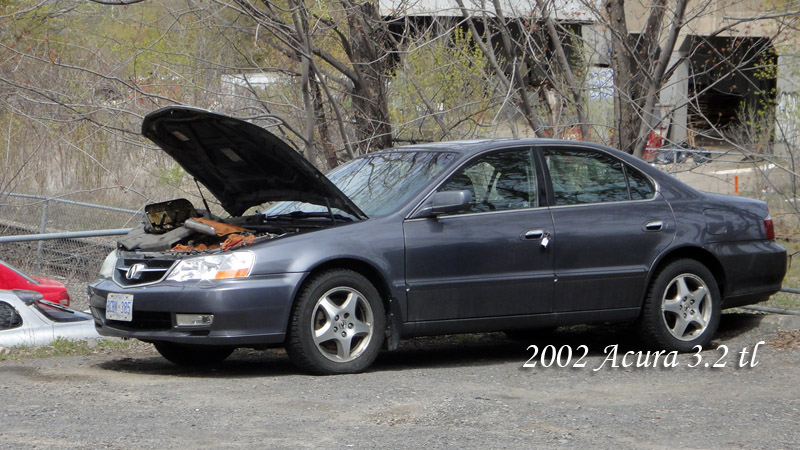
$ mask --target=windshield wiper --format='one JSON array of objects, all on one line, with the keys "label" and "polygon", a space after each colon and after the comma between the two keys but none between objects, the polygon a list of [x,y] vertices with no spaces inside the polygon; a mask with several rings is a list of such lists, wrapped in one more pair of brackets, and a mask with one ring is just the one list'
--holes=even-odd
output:
[{"label": "windshield wiper", "polygon": [[267,216],[264,218],[268,220],[282,219],[297,220],[311,218],[320,218],[327,219],[335,223],[336,220],[339,220],[348,222],[352,222],[353,218],[340,214],[331,214],[327,212],[316,212],[292,211],[294,212]]}]

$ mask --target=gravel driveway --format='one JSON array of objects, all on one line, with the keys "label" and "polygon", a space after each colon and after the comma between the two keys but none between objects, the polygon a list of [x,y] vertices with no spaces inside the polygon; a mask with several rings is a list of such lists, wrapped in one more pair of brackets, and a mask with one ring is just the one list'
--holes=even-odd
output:
[{"label": "gravel driveway", "polygon": [[[399,351],[381,354],[369,374],[317,377],[299,374],[282,351],[240,350],[216,370],[179,369],[159,357],[149,346],[141,345],[121,353],[0,361],[0,448],[327,448],[513,448],[536,447],[584,448],[796,448],[800,439],[800,332],[780,332],[757,316],[726,314],[714,349],[696,355],[686,354],[667,360],[677,367],[646,367],[611,368],[610,346],[617,345],[617,365],[625,352],[635,350],[636,337],[623,327],[574,327],[557,331],[545,340],[513,341],[500,334],[415,339],[404,343]],[[573,351],[572,366],[588,347],[584,368],[541,367],[542,359],[537,355],[535,368],[522,367],[533,354],[530,343],[542,349],[549,344]],[[759,341],[764,341],[753,359],[752,350]],[[744,348],[746,368],[738,368]],[[705,367],[719,361],[723,368]]]}]

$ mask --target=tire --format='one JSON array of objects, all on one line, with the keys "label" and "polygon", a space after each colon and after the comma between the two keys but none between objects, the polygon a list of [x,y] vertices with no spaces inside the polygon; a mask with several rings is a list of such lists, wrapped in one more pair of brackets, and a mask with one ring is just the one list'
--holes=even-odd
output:
[{"label": "tire", "polygon": [[198,345],[186,345],[169,342],[154,342],[153,344],[158,352],[166,359],[175,364],[182,366],[206,366],[218,364],[227,358],[234,350],[235,348]]},{"label": "tire", "polygon": [[310,278],[301,288],[292,311],[286,345],[287,352],[293,362],[302,369],[313,374],[340,374],[361,372],[370,366],[380,352],[385,336],[385,314],[382,300],[377,290],[365,277],[351,270],[337,269],[324,272]]},{"label": "tire", "polygon": [[721,295],[714,276],[703,264],[691,259],[680,259],[670,263],[658,272],[649,288],[638,323],[638,330],[643,340],[651,347],[672,351],[685,352],[692,351],[696,345],[704,346],[710,342],[718,327],[721,310]]}]

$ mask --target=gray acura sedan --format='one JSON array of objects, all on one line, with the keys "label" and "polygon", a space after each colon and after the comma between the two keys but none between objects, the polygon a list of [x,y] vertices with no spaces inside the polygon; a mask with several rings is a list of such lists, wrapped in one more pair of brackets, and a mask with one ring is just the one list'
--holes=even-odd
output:
[{"label": "gray acura sedan", "polygon": [[141,131],[209,190],[227,216],[214,216],[204,198],[200,209],[183,198],[146,206],[143,227],[123,237],[101,267],[100,278],[89,287],[91,309],[99,334],[150,341],[165,358],[177,364],[208,364],[223,361],[237,347],[284,347],[297,366],[314,373],[351,373],[365,370],[383,348],[393,350],[403,338],[426,335],[492,331],[517,332],[590,322],[635,322],[644,346],[683,352],[708,343],[717,329],[722,309],[761,302],[779,289],[786,269],[786,251],[774,241],[773,223],[763,201],[702,193],[622,152],[607,147],[579,142],[535,139],[459,141],[401,147],[359,157],[324,175],[277,136],[251,123],[199,109],[178,106],[159,109],[145,117]]}]

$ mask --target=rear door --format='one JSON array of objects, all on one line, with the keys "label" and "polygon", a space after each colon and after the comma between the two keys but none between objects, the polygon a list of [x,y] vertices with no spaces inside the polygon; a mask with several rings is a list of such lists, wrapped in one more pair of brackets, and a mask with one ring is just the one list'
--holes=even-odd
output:
[{"label": "rear door", "polygon": [[576,146],[543,148],[542,155],[548,175],[550,190],[548,197],[555,227],[554,246],[554,268],[555,274],[554,311],[561,312],[597,310],[636,307],[641,304],[647,273],[658,254],[673,240],[675,233],[675,221],[671,208],[656,190],[656,184],[643,173],[606,152],[596,149]]},{"label": "rear door", "polygon": [[549,312],[552,307],[553,277],[553,255],[548,246],[553,227],[551,215],[540,195],[541,175],[537,173],[532,150],[526,147],[508,149],[481,155],[466,163],[441,185],[438,191],[467,190],[473,192],[473,202],[469,210],[456,214],[431,218],[407,220],[404,224],[406,247],[406,275],[408,294],[408,321],[424,321],[492,317]]}]

